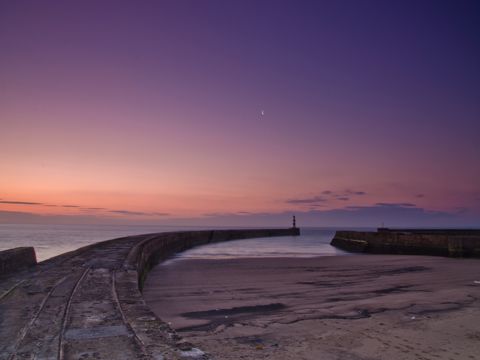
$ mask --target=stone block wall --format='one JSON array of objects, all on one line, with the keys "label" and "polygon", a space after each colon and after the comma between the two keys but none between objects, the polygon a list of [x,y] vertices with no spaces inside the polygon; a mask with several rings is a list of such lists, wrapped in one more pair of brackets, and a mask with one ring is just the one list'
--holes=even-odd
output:
[{"label": "stone block wall", "polygon": [[0,251],[0,275],[1,275],[17,271],[37,264],[36,255],[33,247],[19,247],[3,251]]},{"label": "stone block wall", "polygon": [[348,251],[356,251],[370,253],[398,254],[431,255],[461,257],[480,257],[480,235],[475,234],[473,231],[467,232],[449,230],[443,233],[439,230],[433,231],[421,231],[409,232],[388,230],[390,231],[369,232],[347,231],[337,231],[334,238],[330,244]]}]

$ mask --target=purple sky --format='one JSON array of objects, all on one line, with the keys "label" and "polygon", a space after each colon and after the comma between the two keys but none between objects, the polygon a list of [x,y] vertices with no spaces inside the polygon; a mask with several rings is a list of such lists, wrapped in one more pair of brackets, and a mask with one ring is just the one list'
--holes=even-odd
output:
[{"label": "purple sky", "polygon": [[0,1],[0,222],[60,222],[198,223],[216,225],[241,225],[281,224],[294,212],[309,225],[378,225],[384,221],[393,225],[438,226],[480,226],[480,5],[479,1],[225,1]]}]

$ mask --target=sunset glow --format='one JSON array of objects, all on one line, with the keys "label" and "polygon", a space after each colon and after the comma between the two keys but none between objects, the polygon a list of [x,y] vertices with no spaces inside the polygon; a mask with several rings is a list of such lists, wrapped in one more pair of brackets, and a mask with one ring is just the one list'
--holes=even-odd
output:
[{"label": "sunset glow", "polygon": [[[271,223],[281,225],[285,214],[296,213],[310,225],[328,226],[324,219],[346,210],[352,220],[366,209],[378,208],[420,212],[425,225],[466,226],[480,225],[480,148],[477,137],[480,132],[480,55],[478,5],[474,2],[385,2],[381,1],[315,2],[226,2],[222,1],[94,2],[11,1],[0,4],[0,222],[31,221],[69,221],[168,223],[195,221],[218,225]],[[383,219],[375,216],[361,221],[364,226],[377,226]],[[409,221],[400,216],[399,226]]]}]

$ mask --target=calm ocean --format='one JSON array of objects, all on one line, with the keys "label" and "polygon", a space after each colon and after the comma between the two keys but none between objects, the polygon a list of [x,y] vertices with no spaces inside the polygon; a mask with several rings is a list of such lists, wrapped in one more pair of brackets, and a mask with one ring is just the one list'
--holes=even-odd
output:
[{"label": "calm ocean", "polygon": [[[100,241],[131,235],[170,231],[212,229],[212,227],[204,227],[143,226],[95,225],[47,225],[25,224],[0,224],[0,250],[23,246],[33,246],[36,251],[38,260],[41,261],[68,251]],[[344,252],[328,245],[336,230],[331,229],[301,228],[302,235],[297,237],[282,237],[239,240],[202,246],[181,253],[175,258],[195,258],[212,259],[242,257],[300,257],[344,255]]]}]

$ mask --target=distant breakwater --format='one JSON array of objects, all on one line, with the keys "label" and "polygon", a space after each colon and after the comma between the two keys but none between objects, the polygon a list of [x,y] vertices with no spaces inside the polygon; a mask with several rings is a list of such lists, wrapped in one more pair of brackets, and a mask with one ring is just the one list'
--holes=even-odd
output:
[{"label": "distant breakwater", "polygon": [[209,359],[208,355],[181,339],[170,326],[157,317],[146,304],[142,296],[141,290],[148,271],[160,261],[195,246],[225,241],[251,238],[300,235],[299,228],[284,229],[267,229],[188,231],[131,236],[97,243],[55,257],[35,265],[32,249],[2,252],[9,265],[16,259],[25,259],[25,263],[17,262],[17,270],[4,274],[0,278],[0,359],[30,358],[67,359],[91,358],[102,359]]},{"label": "distant breakwater", "polygon": [[364,253],[391,254],[428,255],[459,257],[480,257],[480,230],[468,229],[399,229],[379,228],[377,232],[343,231],[337,231],[330,244],[347,251]]}]

